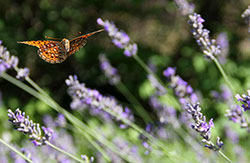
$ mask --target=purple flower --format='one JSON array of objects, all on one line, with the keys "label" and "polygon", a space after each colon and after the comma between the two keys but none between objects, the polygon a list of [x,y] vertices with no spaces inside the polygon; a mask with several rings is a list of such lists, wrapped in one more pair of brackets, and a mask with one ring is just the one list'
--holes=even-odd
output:
[{"label": "purple flower", "polygon": [[245,94],[241,94],[243,95],[236,94],[235,97],[237,100],[238,101],[242,103],[241,107],[237,105],[228,110],[227,109],[226,117],[227,117],[232,121],[235,123],[236,123],[240,124],[241,128],[246,128],[249,133],[250,131],[249,124],[246,120],[243,115],[244,112],[250,110],[250,90],[247,90],[247,95]]},{"label": "purple flower", "polygon": [[194,4],[190,4],[185,0],[174,0],[174,1],[176,4],[178,8],[182,15],[188,15],[193,13],[195,8]]},{"label": "purple flower", "polygon": [[204,54],[211,59],[214,59],[214,57],[221,53],[220,46],[219,47],[216,43],[216,40],[212,39],[212,41],[209,37],[210,30],[209,32],[208,30],[203,28],[203,22],[206,21],[202,18],[201,18],[200,14],[195,13],[191,15],[189,15],[189,19],[188,22],[190,25],[192,29],[191,31],[193,35],[196,40],[196,41],[203,51]]},{"label": "purple flower", "polygon": [[234,108],[233,106],[231,110],[227,110],[227,114],[226,115],[229,119],[230,120],[234,122],[235,123],[242,123],[242,122],[246,123],[246,121],[244,119],[243,115],[243,111],[242,111],[240,106],[236,105]]},{"label": "purple flower", "polygon": [[21,79],[26,78],[29,74],[29,69],[27,68],[21,68],[19,69],[18,69],[17,73],[18,73],[16,77],[17,79]]},{"label": "purple flower", "polygon": [[8,70],[9,69],[14,68],[16,69],[18,74],[17,74],[16,78],[19,79],[21,79],[27,77],[29,74],[29,69],[27,68],[23,68],[19,69],[17,68],[19,60],[18,59],[16,56],[12,56],[10,55],[8,50],[2,45],[2,41],[0,39],[0,75],[4,72]]},{"label": "purple flower", "polygon": [[127,57],[131,57],[132,55],[136,55],[138,49],[137,44],[133,43],[135,44],[130,44],[126,47],[125,48],[124,53]]},{"label": "purple flower", "polygon": [[131,57],[132,55],[136,55],[137,53],[138,47],[137,49],[137,44],[133,43],[133,44],[130,43],[130,39],[128,35],[124,32],[123,31],[119,31],[115,25],[114,24],[114,23],[107,20],[104,21],[100,18],[98,18],[97,21],[98,24],[103,26],[108,33],[109,35],[112,39],[113,44],[119,48],[124,49],[124,53],[127,57]]},{"label": "purple flower", "polygon": [[244,110],[245,111],[250,110],[250,90],[247,90],[247,94],[248,92],[247,96],[246,94],[242,94],[241,96],[238,94],[235,95],[235,96],[237,100],[237,101],[241,101],[243,104],[241,106]]},{"label": "purple flower", "polygon": [[7,49],[2,45],[2,41],[0,39],[0,75],[3,71],[4,72],[8,69],[12,68],[17,67],[18,63],[18,58],[14,56],[10,56],[9,51],[7,51]]},{"label": "purple flower", "polygon": [[44,133],[43,135],[39,123],[33,123],[33,121],[31,120],[29,120],[29,116],[26,116],[25,118],[25,112],[21,112],[19,109],[15,109],[17,110],[13,113],[9,108],[8,113],[9,120],[19,132],[23,132],[25,134],[29,135],[29,138],[34,145],[37,146],[46,145],[46,142],[50,140],[52,136],[53,130],[42,126],[42,129]]},{"label": "purple flower", "polygon": [[197,96],[193,91],[192,87],[185,81],[180,77],[177,75],[175,75],[175,68],[169,67],[163,72],[163,73],[165,77],[169,80],[170,84],[170,86],[174,91],[177,97],[179,98],[179,101],[184,107],[188,102],[195,103],[198,101],[198,97]]},{"label": "purple flower", "polygon": [[206,147],[212,150],[216,151],[220,150],[223,145],[223,142],[219,140],[221,139],[218,137],[217,136],[217,141],[215,146],[211,141],[211,128],[214,127],[213,119],[210,119],[209,123],[206,122],[206,116],[204,116],[201,112],[201,108],[199,105],[199,103],[197,103],[194,105],[193,105],[190,103],[188,103],[187,106],[187,111],[191,116],[192,114],[192,119],[194,120],[194,124],[191,125],[191,127],[203,137],[203,138],[202,142],[205,143],[205,147]]},{"label": "purple flower", "polygon": [[192,103],[194,103],[198,101],[198,97],[195,93],[191,93],[190,95],[190,99]]},{"label": "purple flower", "polygon": [[176,68],[168,67],[165,71],[164,69],[163,75],[168,78],[171,76],[175,75]]},{"label": "purple flower", "polygon": [[101,69],[104,73],[105,77],[108,78],[111,85],[115,85],[119,83],[120,81],[120,75],[118,74],[118,70],[116,68],[112,67],[112,66],[109,61],[105,55],[106,54],[100,54],[99,57],[100,65]]},{"label": "purple flower", "polygon": [[[187,86],[187,82],[183,80],[183,79],[179,77],[177,81],[177,84],[181,86]],[[190,90],[190,86],[188,87],[186,87],[186,90],[188,88],[188,90]]]},{"label": "purple flower", "polygon": [[81,101],[83,104],[88,106],[91,110],[100,111],[104,112],[108,114],[112,117],[119,121],[122,119],[126,119],[131,121],[135,120],[131,112],[128,108],[124,108],[120,105],[117,102],[114,98],[101,95],[97,90],[86,88],[84,83],[79,83],[79,82],[76,75],[72,76],[70,75],[68,80],[67,78],[66,83],[68,86],[68,92],[71,97],[72,97],[73,101],[78,100],[76,101]]}]

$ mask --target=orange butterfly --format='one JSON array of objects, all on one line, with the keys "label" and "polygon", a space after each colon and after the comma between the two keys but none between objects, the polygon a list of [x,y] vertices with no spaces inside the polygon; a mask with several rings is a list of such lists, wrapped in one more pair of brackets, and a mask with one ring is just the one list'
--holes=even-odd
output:
[{"label": "orange butterfly", "polygon": [[87,38],[95,34],[103,31],[105,29],[102,29],[97,31],[77,37],[71,40],[69,40],[65,38],[60,42],[58,41],[42,40],[34,41],[20,41],[17,43],[25,44],[38,47],[38,53],[41,58],[47,62],[52,64],[59,63],[63,62],[64,61],[70,56],[76,52],[87,43]]}]

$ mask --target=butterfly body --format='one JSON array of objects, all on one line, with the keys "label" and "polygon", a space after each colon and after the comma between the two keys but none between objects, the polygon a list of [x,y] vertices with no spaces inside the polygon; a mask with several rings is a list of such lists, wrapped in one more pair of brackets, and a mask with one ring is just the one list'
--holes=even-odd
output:
[{"label": "butterfly body", "polygon": [[77,37],[71,40],[65,38],[60,41],[43,40],[33,41],[21,41],[17,43],[25,44],[37,47],[38,49],[38,53],[41,58],[47,62],[52,64],[59,63],[63,62],[64,61],[70,56],[78,51],[82,47],[86,44],[87,40],[86,39],[91,36],[102,31],[103,31],[103,29],[94,32]]}]

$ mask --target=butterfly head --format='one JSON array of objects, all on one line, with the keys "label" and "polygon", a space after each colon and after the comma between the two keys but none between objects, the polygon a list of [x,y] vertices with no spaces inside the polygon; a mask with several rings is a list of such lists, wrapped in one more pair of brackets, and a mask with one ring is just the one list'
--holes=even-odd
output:
[{"label": "butterfly head", "polygon": [[68,39],[64,38],[64,40],[63,38],[61,42],[64,47],[67,53],[68,51],[69,53],[70,47],[70,41]]}]

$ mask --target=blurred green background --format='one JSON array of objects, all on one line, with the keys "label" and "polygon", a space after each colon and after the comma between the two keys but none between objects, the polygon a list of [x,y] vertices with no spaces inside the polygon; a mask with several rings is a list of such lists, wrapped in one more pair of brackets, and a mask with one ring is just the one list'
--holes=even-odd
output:
[{"label": "blurred green background", "polygon": [[[117,0],[113,1],[105,0],[90,0],[80,1],[74,0],[70,1],[48,0],[35,1],[29,0],[16,1],[12,0],[0,0],[0,39],[8,49],[12,55],[19,56],[19,67],[28,67],[30,70],[30,77],[40,86],[49,92],[56,101],[67,109],[71,100],[67,94],[65,80],[70,74],[77,74],[80,81],[85,82],[88,87],[97,89],[106,95],[113,95],[123,103],[128,102],[116,89],[108,84],[99,67],[98,55],[103,52],[106,53],[112,64],[117,67],[124,83],[136,96],[148,111],[153,112],[149,106],[148,108],[146,90],[141,89],[146,80],[146,74],[143,70],[132,58],[128,58],[123,55],[121,50],[117,48],[112,44],[111,40],[105,32],[100,33],[88,39],[87,45],[64,62],[60,64],[48,64],[37,56],[37,49],[34,47],[17,44],[17,41],[26,40],[42,40],[46,36],[61,38],[73,38],[78,35],[78,32],[87,33],[94,31],[101,28],[96,22],[97,18],[107,19],[114,22],[118,28],[124,30],[130,37],[132,41],[138,44],[139,49],[138,54],[146,63],[156,65],[158,75],[162,78],[162,71],[169,66],[177,67],[177,73],[193,87],[203,99],[202,100],[204,110],[208,117],[215,117],[224,116],[225,111],[229,106],[217,105],[219,103],[212,98],[210,92],[213,90],[220,90],[221,84],[225,83],[215,65],[210,61],[205,59],[194,39],[192,38],[189,25],[187,23],[187,18],[181,15],[173,1],[161,0]],[[233,77],[232,81],[239,94],[249,86],[250,76],[249,66],[250,56],[250,43],[249,39],[248,28],[241,16],[242,12],[246,9],[249,2],[246,0],[239,1],[217,0],[212,1],[208,0],[201,1],[190,1],[196,5],[195,12],[200,13],[205,20],[204,26],[211,31],[211,37],[216,38],[221,32],[225,32],[229,40],[229,52],[226,64],[224,66],[227,73]],[[40,103],[33,106],[34,98],[0,78],[0,88],[5,106],[12,108],[20,107],[21,108],[32,109],[34,106],[42,111],[46,107]],[[11,70],[7,72],[16,75]]]},{"label": "blurred green background", "polygon": [[[118,28],[124,30],[130,37],[132,42],[138,43],[138,55],[148,64],[155,64],[156,72],[163,81],[162,71],[169,66],[177,67],[177,74],[190,84],[199,96],[203,111],[207,119],[214,118],[216,126],[214,133],[223,139],[225,124],[230,124],[232,128],[240,134],[240,145],[244,144],[245,149],[250,144],[248,133],[244,130],[240,130],[240,126],[229,121],[224,117],[225,111],[230,108],[227,102],[217,100],[211,96],[211,91],[215,90],[221,92],[220,86],[226,83],[214,63],[204,57],[190,32],[190,28],[187,22],[187,17],[181,15],[173,1],[167,0],[75,0],[43,0],[39,1],[29,0],[0,0],[0,39],[11,54],[19,57],[19,67],[28,67],[30,71],[30,76],[40,87],[44,89],[63,107],[69,109],[71,99],[68,95],[65,80],[70,75],[75,74],[79,77],[79,81],[86,83],[87,87],[99,90],[102,94],[115,97],[122,103],[130,107],[126,98],[114,87],[110,85],[102,73],[99,67],[98,54],[105,53],[113,65],[118,69],[123,81],[131,92],[136,96],[146,109],[156,119],[154,112],[148,103],[149,91],[146,73],[134,59],[125,57],[121,49],[114,46],[106,32],[99,33],[88,39],[86,46],[60,64],[50,64],[40,59],[37,53],[37,48],[16,43],[17,41],[30,40],[43,40],[45,36],[71,39],[78,36],[78,32],[88,33],[102,28],[96,22],[97,18],[107,19],[114,22]],[[232,77],[231,81],[236,88],[237,93],[241,93],[250,87],[250,36],[247,25],[240,16],[250,3],[246,0],[204,0],[200,1],[188,1],[195,4],[195,12],[199,13],[205,20],[204,27],[211,31],[210,36],[215,39],[223,32],[227,35],[229,43],[229,50],[226,62],[223,66],[227,74]],[[0,90],[2,94],[2,102],[5,108],[15,109],[19,107],[33,117],[39,117],[48,113],[55,114],[49,107],[22,90],[0,78]],[[7,123],[6,111],[1,109],[1,122]],[[16,75],[13,70],[9,70],[9,74]],[[182,150],[190,148],[188,146]]]}]

